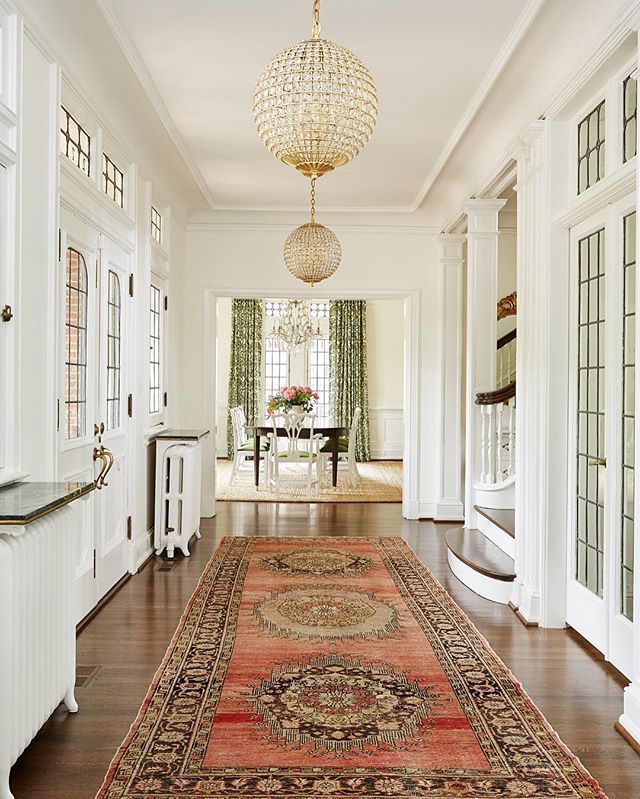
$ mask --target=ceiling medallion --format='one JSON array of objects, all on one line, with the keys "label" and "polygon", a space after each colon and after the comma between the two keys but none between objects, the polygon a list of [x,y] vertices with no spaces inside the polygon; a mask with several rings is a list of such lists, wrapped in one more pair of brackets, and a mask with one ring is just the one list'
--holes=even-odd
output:
[{"label": "ceiling medallion", "polygon": [[368,69],[352,52],[340,45],[320,37],[319,0],[314,0],[312,38],[304,40],[280,52],[264,70],[255,88],[253,113],[258,132],[267,148],[279,159],[310,178],[316,178],[347,163],[357,155],[370,139],[377,120],[377,90]]},{"label": "ceiling medallion", "polygon": [[311,210],[310,221],[295,229],[288,237],[284,246],[284,261],[289,271],[293,276],[306,283],[313,286],[334,274],[339,267],[342,255],[340,242],[335,234],[328,227],[315,222],[315,177],[311,182]]}]

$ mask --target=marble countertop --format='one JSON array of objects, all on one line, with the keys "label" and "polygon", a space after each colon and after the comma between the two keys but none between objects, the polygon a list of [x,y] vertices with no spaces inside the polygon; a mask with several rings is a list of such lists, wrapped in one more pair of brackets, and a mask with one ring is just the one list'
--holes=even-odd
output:
[{"label": "marble countertop", "polygon": [[160,432],[152,437],[155,439],[168,440],[189,440],[196,441],[208,435],[210,431],[202,429],[169,429]]},{"label": "marble countertop", "polygon": [[87,494],[94,489],[94,482],[18,482],[0,488],[0,525],[22,525],[27,524],[48,514]]}]

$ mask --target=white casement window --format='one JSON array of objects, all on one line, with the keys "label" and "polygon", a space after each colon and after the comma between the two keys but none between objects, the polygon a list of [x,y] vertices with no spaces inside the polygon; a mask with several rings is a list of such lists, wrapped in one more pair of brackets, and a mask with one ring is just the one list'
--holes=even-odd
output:
[{"label": "white casement window", "polygon": [[637,81],[632,73],[624,79],[622,91],[623,97],[622,105],[623,151],[623,162],[627,162],[637,154]]},{"label": "white casement window", "polygon": [[265,400],[266,402],[284,386],[288,383],[289,371],[289,358],[287,350],[282,345],[279,339],[269,336],[264,338],[265,390]]},{"label": "white casement window", "polygon": [[60,152],[79,168],[87,177],[91,177],[91,137],[87,131],[65,107],[61,105],[60,110]]},{"label": "white casement window", "polygon": [[77,250],[68,247],[66,259],[65,310],[65,436],[67,441],[82,438],[86,435],[87,377],[87,321],[88,299],[88,277],[85,259]]},{"label": "white casement window", "polygon": [[149,402],[148,409],[154,423],[158,423],[164,408],[163,375],[164,337],[163,313],[164,307],[164,293],[161,281],[154,282],[153,277],[150,287],[149,330]]},{"label": "white casement window", "polygon": [[103,153],[102,186],[103,192],[121,208],[124,208],[124,173],[119,169],[111,158],[105,153]]},{"label": "white casement window", "polygon": [[150,225],[150,234],[153,241],[160,245],[163,245],[163,216],[152,204],[151,208]]}]

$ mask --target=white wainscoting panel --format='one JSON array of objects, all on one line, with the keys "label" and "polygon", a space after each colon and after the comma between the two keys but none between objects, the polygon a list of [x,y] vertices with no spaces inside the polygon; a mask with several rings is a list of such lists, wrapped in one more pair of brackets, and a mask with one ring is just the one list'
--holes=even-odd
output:
[{"label": "white wainscoting panel", "polygon": [[376,407],[369,410],[371,456],[373,460],[399,460],[403,458],[404,420],[402,408],[388,408]]}]

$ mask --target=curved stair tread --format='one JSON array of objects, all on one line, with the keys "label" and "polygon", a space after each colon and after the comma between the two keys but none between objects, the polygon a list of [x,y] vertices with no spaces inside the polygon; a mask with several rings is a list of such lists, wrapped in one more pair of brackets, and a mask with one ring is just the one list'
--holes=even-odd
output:
[{"label": "curved stair tread", "polygon": [[447,546],[458,559],[474,570],[490,578],[502,581],[509,582],[515,579],[515,565],[513,560],[494,544],[479,530],[460,527],[448,530],[445,535]]},{"label": "curved stair tread", "polygon": [[487,508],[476,505],[474,507],[477,512],[492,522],[511,537],[515,539],[515,510],[511,509],[497,509]]}]

